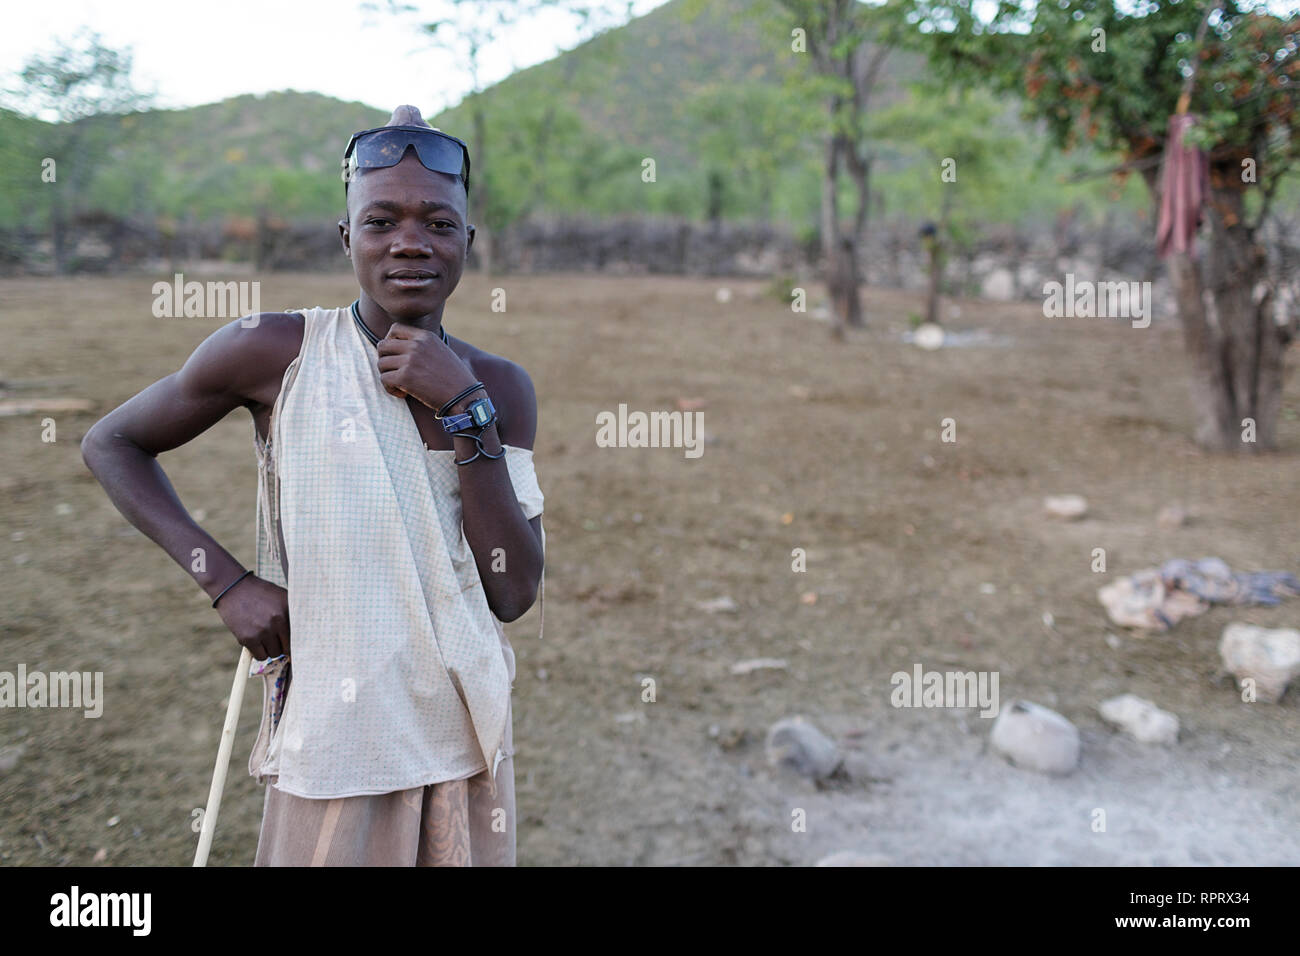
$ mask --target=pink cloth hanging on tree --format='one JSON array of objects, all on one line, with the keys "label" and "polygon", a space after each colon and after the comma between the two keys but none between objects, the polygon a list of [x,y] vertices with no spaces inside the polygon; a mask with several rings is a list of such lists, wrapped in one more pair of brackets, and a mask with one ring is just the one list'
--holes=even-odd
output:
[{"label": "pink cloth hanging on tree", "polygon": [[1203,205],[1208,195],[1208,160],[1204,151],[1184,145],[1184,134],[1196,121],[1196,116],[1180,113],[1170,117],[1161,176],[1161,199],[1157,235],[1157,252],[1162,259],[1172,252],[1195,253],[1194,236],[1202,220]]}]

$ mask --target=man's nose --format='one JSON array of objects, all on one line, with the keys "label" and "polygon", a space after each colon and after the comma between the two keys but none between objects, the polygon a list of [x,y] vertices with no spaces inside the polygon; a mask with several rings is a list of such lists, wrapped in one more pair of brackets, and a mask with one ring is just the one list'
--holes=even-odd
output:
[{"label": "man's nose", "polygon": [[393,234],[390,250],[390,254],[402,256],[427,256],[431,254],[432,245],[425,229],[418,223],[399,223]]}]

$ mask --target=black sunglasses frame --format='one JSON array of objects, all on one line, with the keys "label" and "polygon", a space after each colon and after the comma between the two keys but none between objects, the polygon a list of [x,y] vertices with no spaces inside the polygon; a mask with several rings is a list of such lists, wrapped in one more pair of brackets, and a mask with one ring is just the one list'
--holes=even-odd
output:
[{"label": "black sunglasses frame", "polygon": [[342,158],[343,178],[346,186],[358,168],[387,168],[400,162],[406,151],[405,147],[393,162],[381,164],[361,164],[355,154],[358,142],[368,135],[384,132],[401,132],[431,136],[442,142],[449,142],[459,147],[461,152],[461,168],[442,168],[429,165],[419,143],[413,136],[408,138],[407,147],[414,146],[421,164],[432,171],[460,176],[467,192],[469,188],[470,164],[469,150],[465,142],[454,136],[427,126],[398,125],[378,127],[353,133]]}]

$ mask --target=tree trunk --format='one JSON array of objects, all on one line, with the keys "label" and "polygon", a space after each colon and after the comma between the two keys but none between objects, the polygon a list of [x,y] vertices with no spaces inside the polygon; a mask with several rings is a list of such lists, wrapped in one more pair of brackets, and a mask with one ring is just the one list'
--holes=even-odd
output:
[{"label": "tree trunk", "polygon": [[493,236],[486,222],[490,213],[489,202],[489,190],[486,176],[485,149],[486,132],[485,127],[485,115],[476,98],[472,116],[472,126],[474,138],[474,164],[478,176],[473,176],[475,195],[474,201],[480,212],[479,221],[476,225],[475,248],[482,272],[489,275],[493,274],[495,245]]},{"label": "tree trunk", "polygon": [[838,175],[840,138],[831,132],[827,137],[821,201],[821,224],[822,252],[828,293],[831,301],[832,333],[835,338],[843,338],[846,315],[845,296],[846,279],[840,267],[840,231],[838,215]]},{"label": "tree trunk", "polygon": [[1192,363],[1192,393],[1196,442],[1209,450],[1255,452],[1276,450],[1284,365],[1282,332],[1272,319],[1271,296],[1255,292],[1264,288],[1264,257],[1244,221],[1244,198],[1240,188],[1233,188],[1230,176],[1213,176],[1206,212],[1211,231],[1203,263],[1194,262],[1186,253],[1172,252],[1168,259],[1169,275],[1177,298],[1184,343]]},{"label": "tree trunk", "polygon": [[51,235],[55,275],[66,275],[68,268],[67,233],[61,187],[56,183],[51,190]]},{"label": "tree trunk", "polygon": [[859,328],[866,326],[860,291],[861,277],[859,253],[865,243],[866,224],[868,217],[870,193],[870,163],[854,154],[854,145],[850,142],[845,142],[847,166],[854,183],[858,201],[853,227],[845,239],[842,253],[845,258],[842,267],[845,278],[846,307],[845,318],[847,326]]},{"label": "tree trunk", "polygon": [[938,236],[930,238],[927,243],[929,260],[929,282],[926,315],[926,322],[935,324],[939,324],[939,302],[942,270],[940,258]]}]

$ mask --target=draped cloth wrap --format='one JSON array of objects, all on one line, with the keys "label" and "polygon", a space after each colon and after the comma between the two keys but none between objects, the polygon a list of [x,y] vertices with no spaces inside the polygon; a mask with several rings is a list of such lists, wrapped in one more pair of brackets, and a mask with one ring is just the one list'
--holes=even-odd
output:
[{"label": "draped cloth wrap", "polygon": [[[299,797],[322,799],[387,793],[469,777],[489,768],[494,781],[503,753],[516,662],[503,628],[488,606],[474,556],[463,534],[457,452],[426,449],[406,403],[383,390],[374,349],[355,326],[347,308],[302,310],[305,322],[301,353],[287,369],[264,442],[254,434],[259,467],[257,574],[288,589],[291,657],[254,663],[252,673],[264,677],[263,716],[248,768],[257,780]],[[522,513],[530,520],[544,510],[531,450],[507,445],[505,461]]]}]

